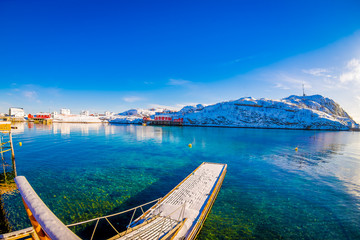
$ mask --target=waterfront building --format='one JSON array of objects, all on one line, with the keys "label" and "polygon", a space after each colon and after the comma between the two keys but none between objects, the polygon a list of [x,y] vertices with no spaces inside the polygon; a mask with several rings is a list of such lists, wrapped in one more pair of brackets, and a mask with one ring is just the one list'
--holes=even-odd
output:
[{"label": "waterfront building", "polygon": [[63,108],[61,109],[60,110],[60,114],[65,115],[70,115],[71,114],[70,109]]},{"label": "waterfront building", "polygon": [[25,117],[25,113],[23,109],[23,108],[14,107],[10,107],[9,110],[9,116],[19,118],[21,118]]},{"label": "waterfront building", "polygon": [[87,110],[82,110],[80,114],[80,115],[85,116],[89,116],[89,111]]},{"label": "waterfront building", "polygon": [[105,112],[105,116],[113,116],[114,114],[114,112],[106,111]]}]

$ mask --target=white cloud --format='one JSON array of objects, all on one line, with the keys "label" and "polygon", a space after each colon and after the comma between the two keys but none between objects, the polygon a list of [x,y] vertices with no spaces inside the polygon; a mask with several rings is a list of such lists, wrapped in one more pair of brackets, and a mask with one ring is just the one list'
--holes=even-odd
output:
[{"label": "white cloud", "polygon": [[311,75],[315,77],[321,77],[329,79],[329,78],[333,78],[335,79],[339,77],[330,70],[331,69],[319,68],[314,68],[310,69],[305,69],[301,71],[307,74]]},{"label": "white cloud", "polygon": [[135,96],[128,96],[130,97],[125,97],[122,99],[126,102],[131,103],[143,100],[143,98]]},{"label": "white cloud", "polygon": [[176,86],[186,85],[192,82],[189,82],[191,81],[180,79],[169,79],[169,82],[166,84]]},{"label": "white cloud", "polygon": [[333,76],[329,74],[330,72],[330,70],[323,68],[313,68],[311,69],[307,69],[301,70],[305,73],[318,77],[331,77]]},{"label": "white cloud", "polygon": [[353,58],[348,62],[346,66],[347,72],[342,73],[339,78],[341,83],[353,82],[360,82],[360,60],[355,58]]},{"label": "white cloud", "polygon": [[37,98],[37,92],[35,91],[30,91],[26,90],[21,93],[27,98],[33,100]]},{"label": "white cloud", "polygon": [[322,84],[322,87],[329,89],[357,89],[360,82],[360,60],[356,58],[352,58],[352,59],[348,61],[344,67],[316,68],[309,69],[301,71],[305,73],[311,75],[315,77],[323,77],[318,81],[315,79],[310,79],[313,83],[317,82]]},{"label": "white cloud", "polygon": [[281,83],[276,83],[274,87],[277,88],[285,90],[291,89],[289,87],[284,85]]},{"label": "white cloud", "polygon": [[239,58],[236,59],[225,63],[225,65],[235,64],[241,62],[254,59],[258,57],[254,55],[250,55],[252,56],[248,56]]},{"label": "white cloud", "polygon": [[276,83],[274,87],[276,88],[289,89],[300,89],[304,84],[304,87],[308,89],[312,88],[312,85],[307,81],[303,79],[299,79],[298,77],[294,77],[284,73],[281,73],[276,76],[276,79],[281,82]]}]

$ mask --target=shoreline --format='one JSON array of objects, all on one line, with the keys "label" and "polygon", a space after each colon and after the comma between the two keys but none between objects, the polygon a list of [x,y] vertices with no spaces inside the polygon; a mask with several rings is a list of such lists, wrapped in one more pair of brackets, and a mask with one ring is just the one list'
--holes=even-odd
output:
[{"label": "shoreline", "polygon": [[[322,129],[294,128],[281,128],[261,127],[252,127],[236,126],[232,126],[212,125],[188,125],[184,124],[180,126],[158,125],[148,125],[146,126],[151,126],[170,127],[206,127],[225,128],[239,128],[258,129],[267,129],[286,130],[298,130],[317,131],[360,131],[360,129],[348,128],[350,129]],[[130,123],[112,122],[108,122],[109,124],[122,125],[143,125],[139,123]]]},{"label": "shoreline", "polygon": [[70,121],[72,122],[68,122],[64,121],[66,122],[60,121],[62,122],[60,122],[57,121],[52,123],[75,123],[90,124],[98,124],[109,123],[107,122],[76,122]]}]

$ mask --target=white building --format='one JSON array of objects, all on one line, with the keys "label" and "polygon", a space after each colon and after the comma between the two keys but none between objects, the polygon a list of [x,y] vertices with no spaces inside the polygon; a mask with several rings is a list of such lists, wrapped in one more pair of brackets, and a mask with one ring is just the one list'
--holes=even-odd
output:
[{"label": "white building", "polygon": [[105,114],[105,116],[113,116],[115,114],[112,112],[106,111]]},{"label": "white building", "polygon": [[23,108],[12,107],[10,108],[9,109],[9,116],[16,117],[25,117],[25,114]]},{"label": "white building", "polygon": [[60,114],[65,115],[70,115],[71,113],[70,114],[70,109],[69,109],[64,108],[60,109]]},{"label": "white building", "polygon": [[87,110],[82,110],[80,114],[80,115],[85,116],[89,116],[89,111]]}]

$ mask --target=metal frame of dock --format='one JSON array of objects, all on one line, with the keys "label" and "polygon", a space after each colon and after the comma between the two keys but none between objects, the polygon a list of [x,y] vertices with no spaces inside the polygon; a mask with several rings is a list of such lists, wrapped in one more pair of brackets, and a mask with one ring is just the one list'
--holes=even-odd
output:
[{"label": "metal frame of dock", "polygon": [[[4,153],[11,151],[12,168],[15,178],[17,175],[14,148],[13,144],[12,135],[11,128],[12,130],[11,122],[8,122],[0,121],[0,152],[2,168],[4,176],[4,184],[7,184],[7,177],[6,167],[11,166],[6,162],[5,158]],[[6,135],[8,135],[7,139],[6,140]]]}]

